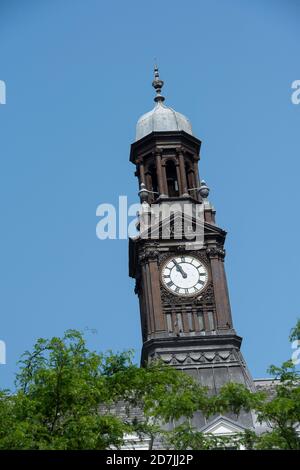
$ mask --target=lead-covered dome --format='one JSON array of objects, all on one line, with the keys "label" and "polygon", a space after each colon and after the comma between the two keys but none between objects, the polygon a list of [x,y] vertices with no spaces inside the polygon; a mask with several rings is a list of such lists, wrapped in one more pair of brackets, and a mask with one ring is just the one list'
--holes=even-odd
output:
[{"label": "lead-covered dome", "polygon": [[156,97],[153,99],[156,103],[155,107],[150,111],[140,117],[136,126],[136,141],[149,134],[154,131],[184,131],[192,135],[192,127],[189,119],[182,114],[169,107],[165,106],[163,102],[165,98],[161,94],[161,89],[164,82],[159,77],[158,68],[155,66],[153,86],[156,90]]}]

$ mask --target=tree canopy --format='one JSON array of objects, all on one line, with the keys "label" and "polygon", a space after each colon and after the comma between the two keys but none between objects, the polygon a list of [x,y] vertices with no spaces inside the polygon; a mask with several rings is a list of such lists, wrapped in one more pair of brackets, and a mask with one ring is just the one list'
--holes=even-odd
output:
[{"label": "tree canopy", "polygon": [[[150,448],[158,437],[166,448],[183,449],[204,449],[232,447],[254,449],[300,449],[300,439],[297,431],[300,421],[300,392],[299,373],[292,361],[285,362],[281,367],[271,366],[269,372],[274,378],[274,384],[269,393],[249,390],[241,384],[231,383],[225,384],[217,395],[211,395],[207,389],[201,386],[188,375],[158,361],[153,362],[143,369],[133,363],[133,351],[128,351],[115,354],[111,352],[99,353],[88,349],[83,335],[75,330],[68,330],[62,338],[39,339],[31,351],[25,352],[20,361],[20,367],[16,379],[16,390],[13,394],[7,390],[0,391],[0,449],[97,449],[120,448],[124,443],[125,436],[135,434],[142,439],[146,438]],[[254,413],[258,422],[266,425],[265,431],[259,435],[250,430],[230,437],[221,437],[204,434],[193,428],[191,419],[197,410],[207,417],[230,412],[238,416],[243,411]],[[289,336],[291,341],[299,338],[300,324],[299,320]]]}]

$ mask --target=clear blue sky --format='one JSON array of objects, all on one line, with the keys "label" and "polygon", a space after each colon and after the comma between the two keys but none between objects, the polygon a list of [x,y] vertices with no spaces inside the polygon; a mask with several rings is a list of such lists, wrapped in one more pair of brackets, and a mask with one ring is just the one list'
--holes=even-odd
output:
[{"label": "clear blue sky", "polygon": [[116,203],[119,195],[128,195],[130,202],[137,202],[137,185],[133,167],[128,161],[130,145],[134,139],[136,119],[153,106],[152,73],[154,57],[158,58],[167,103],[191,119],[195,135],[203,141],[200,172],[211,188],[211,199],[217,210],[217,222],[228,231],[226,263],[235,328],[244,337],[243,352],[253,375],[261,378],[270,363],[278,363],[290,357],[291,351],[287,336],[299,313],[299,238],[300,106],[291,104],[291,82],[300,78],[299,59],[299,25],[300,3],[295,1],[167,0],[157,3],[143,1],[57,0],[0,0],[0,78],[7,84],[7,104],[0,107],[0,194],[1,216],[0,273],[0,338],[7,343],[7,365],[0,365],[0,386],[12,386],[17,359],[37,338],[63,334],[67,328],[97,329],[96,335],[87,330],[88,343],[91,348],[120,350],[134,348],[138,358],[141,345],[138,303],[127,268],[127,241],[99,241],[95,234],[97,205],[103,202]]}]

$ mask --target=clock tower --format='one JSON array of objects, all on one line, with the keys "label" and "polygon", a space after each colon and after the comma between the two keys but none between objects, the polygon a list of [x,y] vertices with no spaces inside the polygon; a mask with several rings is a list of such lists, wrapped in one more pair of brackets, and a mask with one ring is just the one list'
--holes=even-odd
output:
[{"label": "clock tower", "polygon": [[[164,98],[161,93],[163,83],[156,67],[153,84],[156,92],[154,109],[144,115],[137,121],[136,140],[131,147],[130,160],[135,166],[140,189],[141,209],[139,215],[139,235],[129,241],[129,273],[136,281],[135,291],[139,300],[143,345],[141,360],[142,364],[159,357],[166,363],[186,372],[215,393],[227,382],[239,382],[253,389],[253,382],[240,350],[242,339],[236,332],[233,325],[224,264],[225,252],[224,247],[226,232],[215,223],[215,211],[208,199],[209,190],[205,182],[199,180],[198,167],[200,156],[201,141],[193,135],[191,124],[187,118],[164,104]],[[250,417],[245,415],[244,424],[248,426]]]}]

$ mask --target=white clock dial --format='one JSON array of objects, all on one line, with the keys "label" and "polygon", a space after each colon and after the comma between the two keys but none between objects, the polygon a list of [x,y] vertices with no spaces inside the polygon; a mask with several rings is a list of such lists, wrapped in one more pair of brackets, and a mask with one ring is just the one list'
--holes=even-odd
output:
[{"label": "white clock dial", "polygon": [[175,294],[180,295],[194,295],[200,292],[204,288],[207,283],[208,275],[206,267],[195,257],[183,255],[172,258],[165,264],[162,270],[162,281],[166,288]]}]

